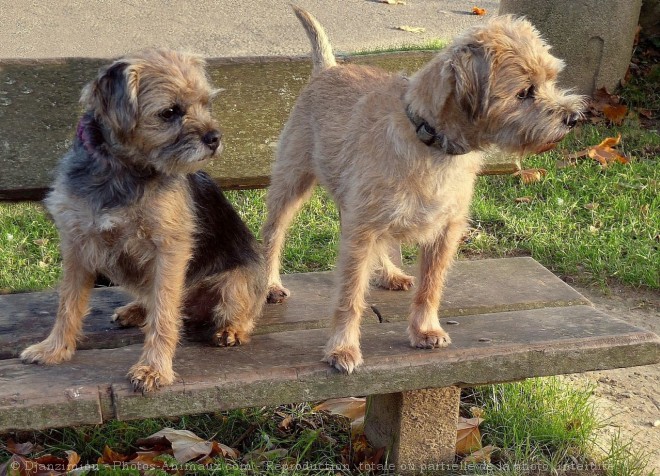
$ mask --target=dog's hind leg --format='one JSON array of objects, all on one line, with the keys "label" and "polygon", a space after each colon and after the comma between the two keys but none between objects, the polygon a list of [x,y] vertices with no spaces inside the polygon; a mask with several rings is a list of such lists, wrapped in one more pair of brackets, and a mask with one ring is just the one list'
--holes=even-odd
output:
[{"label": "dog's hind leg", "polygon": [[49,364],[56,364],[70,359],[75,352],[77,340],[82,332],[83,317],[87,314],[89,297],[94,283],[95,275],[84,268],[78,257],[78,251],[69,246],[62,245],[62,255],[63,277],[59,288],[60,298],[55,324],[49,336],[43,341],[27,348],[21,354],[21,359],[26,362]]},{"label": "dog's hind leg", "polygon": [[465,219],[456,219],[446,225],[433,242],[422,246],[421,251],[421,270],[420,283],[414,298],[409,319],[408,332],[411,346],[421,348],[445,347],[452,341],[440,325],[438,318],[438,310],[441,299],[446,274],[454,258],[458,245],[466,224]]},{"label": "dog's hind leg", "polygon": [[312,171],[307,169],[309,160],[293,163],[287,159],[277,161],[272,172],[271,185],[268,191],[267,202],[268,216],[262,230],[262,235],[268,280],[268,289],[267,302],[272,303],[279,303],[288,297],[291,293],[282,284],[279,271],[281,254],[284,243],[286,231],[301,206],[310,196],[316,183],[316,178]]},{"label": "dog's hind leg", "polygon": [[234,346],[249,342],[251,333],[254,327],[255,319],[260,313],[264,303],[262,290],[263,286],[254,282],[255,274],[260,271],[247,268],[237,268],[213,278],[215,282],[211,291],[217,297],[218,301],[213,311],[213,317],[217,326],[212,339],[217,346]]},{"label": "dog's hind leg", "polygon": [[112,321],[117,323],[120,327],[139,327],[145,324],[147,311],[143,304],[137,301],[135,301],[116,309],[112,317]]},{"label": "dog's hind leg", "polygon": [[394,264],[387,251],[389,250],[384,250],[379,255],[378,263],[373,276],[372,281],[375,285],[388,290],[409,290],[414,284],[414,277],[407,275],[397,266]]}]

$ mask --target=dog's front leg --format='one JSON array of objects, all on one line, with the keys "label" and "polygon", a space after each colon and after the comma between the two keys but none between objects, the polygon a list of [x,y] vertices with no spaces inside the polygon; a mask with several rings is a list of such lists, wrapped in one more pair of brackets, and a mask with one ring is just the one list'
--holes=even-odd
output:
[{"label": "dog's front leg", "polygon": [[156,389],[163,385],[172,384],[175,378],[172,363],[178,341],[181,322],[180,311],[184,289],[186,265],[190,256],[190,252],[185,245],[180,243],[167,243],[161,246],[156,259],[152,290],[147,298],[146,317],[143,329],[145,336],[142,354],[139,361],[130,368],[128,375],[136,391],[148,392]]},{"label": "dog's front leg", "polygon": [[368,230],[348,230],[346,226],[342,231],[337,274],[338,284],[338,295],[332,323],[332,335],[327,343],[324,360],[342,372],[350,373],[363,362],[359,344],[361,315],[366,305],[365,300],[365,295],[368,289],[373,253],[374,255],[375,238],[374,234]]},{"label": "dog's front leg", "polygon": [[90,293],[93,286],[95,275],[84,267],[77,250],[73,245],[67,245],[64,240],[61,245],[63,274],[59,289],[60,297],[58,310],[54,327],[48,337],[41,342],[25,349],[20,356],[22,361],[47,364],[56,364],[71,359],[75,351],[77,341],[82,332],[83,319],[87,313]]},{"label": "dog's front leg", "polygon": [[448,223],[433,242],[421,246],[421,281],[414,298],[409,319],[408,333],[411,345],[418,348],[425,348],[444,347],[451,343],[449,336],[441,327],[438,318],[438,311],[447,271],[454,258],[460,238],[465,228],[465,220],[455,220]]}]

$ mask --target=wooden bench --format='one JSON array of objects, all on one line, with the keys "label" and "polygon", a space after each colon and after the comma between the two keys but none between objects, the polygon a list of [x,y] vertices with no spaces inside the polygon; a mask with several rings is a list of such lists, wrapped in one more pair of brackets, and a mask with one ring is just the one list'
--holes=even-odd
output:
[{"label": "wooden bench", "polygon": [[[24,365],[16,357],[24,347],[45,337],[53,324],[58,299],[55,291],[0,296],[0,432],[99,423],[114,419],[125,420],[220,411],[228,409],[362,395],[370,396],[365,431],[374,446],[388,446],[390,462],[396,463],[401,471],[415,472],[421,465],[453,461],[460,387],[519,380],[526,378],[650,364],[660,361],[660,340],[655,335],[599,312],[582,296],[529,257],[458,262],[451,271],[441,310],[441,324],[450,332],[453,342],[447,349],[419,350],[409,347],[405,331],[411,293],[373,289],[368,301],[379,313],[366,312],[363,322],[362,342],[365,364],[351,376],[337,373],[320,361],[331,314],[332,272],[287,275],[283,282],[294,294],[285,304],[267,306],[251,343],[237,348],[212,348],[201,341],[194,329],[188,330],[173,363],[178,376],[176,384],[146,396],[134,393],[124,374],[141,352],[142,333],[136,329],[119,329],[109,321],[114,308],[128,301],[120,288],[96,288],[85,324],[85,337],[72,361],[55,367]],[[81,85],[93,75],[100,62],[66,60],[48,63],[18,62],[0,64],[0,82],[4,89],[17,89],[4,98],[15,101],[16,109],[0,108],[0,201],[41,199],[50,181],[49,173],[73,134],[77,113],[75,103]],[[228,142],[226,153],[209,171],[226,189],[267,187],[273,141],[309,71],[308,60],[271,62],[264,59],[251,62],[210,61],[214,84],[229,88],[216,108]],[[427,56],[379,56],[378,61],[400,70],[402,60],[423,63]],[[486,171],[495,173],[515,171],[517,164],[493,157]],[[38,89],[46,85],[72,89],[69,93]],[[26,124],[45,134],[38,145],[32,140],[34,132]],[[259,105],[269,101],[276,111],[261,111]]]}]

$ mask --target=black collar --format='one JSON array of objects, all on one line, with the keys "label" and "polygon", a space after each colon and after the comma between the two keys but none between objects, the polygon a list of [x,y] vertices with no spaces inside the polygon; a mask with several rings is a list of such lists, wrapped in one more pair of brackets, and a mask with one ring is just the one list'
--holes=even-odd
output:
[{"label": "black collar", "polygon": [[437,132],[427,121],[420,117],[411,110],[410,105],[406,109],[406,114],[415,127],[417,137],[427,146],[436,148],[450,155],[462,155],[471,151],[468,148],[455,142],[450,140],[446,135],[441,132]]}]

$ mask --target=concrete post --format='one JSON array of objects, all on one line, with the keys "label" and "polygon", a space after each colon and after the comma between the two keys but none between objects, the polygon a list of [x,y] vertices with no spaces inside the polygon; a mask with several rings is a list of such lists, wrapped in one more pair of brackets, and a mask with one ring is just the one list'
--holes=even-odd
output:
[{"label": "concrete post", "polygon": [[438,388],[372,396],[368,398],[365,422],[365,434],[374,448],[387,447],[386,455],[387,463],[396,465],[397,474],[418,474],[437,467],[442,463],[451,464],[454,460],[460,396],[460,388],[456,387]]},{"label": "concrete post", "polygon": [[499,14],[508,13],[525,16],[533,23],[552,47],[553,54],[566,62],[566,67],[560,76],[561,87],[574,87],[578,93],[590,95],[597,89],[605,85],[612,92],[626,73],[631,57],[634,38],[639,17],[642,0],[534,0],[501,0]]}]

